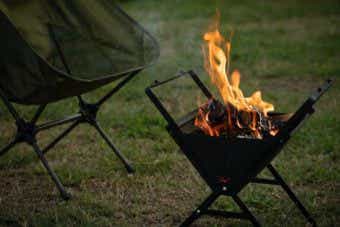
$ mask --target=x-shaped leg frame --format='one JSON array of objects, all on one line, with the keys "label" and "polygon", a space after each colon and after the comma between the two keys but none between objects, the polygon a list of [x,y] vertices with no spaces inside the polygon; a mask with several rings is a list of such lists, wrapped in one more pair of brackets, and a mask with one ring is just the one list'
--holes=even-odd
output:
[{"label": "x-shaped leg frame", "polygon": [[[20,116],[14,107],[6,97],[0,88],[0,96],[12,116],[15,120],[17,128],[16,136],[11,141],[8,145],[4,146],[0,151],[0,156],[4,155],[18,143],[26,143],[32,147],[35,152],[50,176],[56,185],[63,199],[66,200],[70,199],[70,195],[66,190],[56,174],[50,166],[44,155],[49,151],[74,129],[80,124],[86,123],[94,127],[112,150],[122,162],[129,173],[133,173],[134,170],[125,157],[113,143],[109,137],[104,131],[97,120],[97,113],[100,107],[113,95],[118,91],[139,72],[137,71],[132,73],[121,81],[119,84],[97,102],[92,104],[85,102],[81,96],[78,96],[79,106],[79,113],[59,120],[50,121],[42,124],[37,124],[37,122],[47,105],[40,105],[35,114],[31,120],[27,121]],[[72,123],[50,143],[45,147],[41,149],[37,142],[36,135],[40,132],[58,126],[63,125],[68,123]]]},{"label": "x-shaped leg frame", "polygon": [[[227,194],[227,187],[223,187],[220,191],[215,191],[209,196],[206,199],[181,225],[181,227],[185,227],[191,225],[192,223],[203,215],[212,216],[217,216],[225,218],[237,219],[246,220],[250,221],[255,227],[260,227],[261,225],[254,215],[251,212],[238,196],[236,195],[231,196]],[[255,178],[250,182],[253,183],[281,186],[286,193],[287,193],[289,197],[294,203],[302,214],[310,224],[314,227],[318,226],[315,221],[310,214],[290,188],[283,179],[275,168],[270,164],[267,167],[267,168],[275,179],[271,179]],[[209,208],[221,195],[230,196],[239,207],[242,212],[233,212],[217,210],[209,209]]]}]

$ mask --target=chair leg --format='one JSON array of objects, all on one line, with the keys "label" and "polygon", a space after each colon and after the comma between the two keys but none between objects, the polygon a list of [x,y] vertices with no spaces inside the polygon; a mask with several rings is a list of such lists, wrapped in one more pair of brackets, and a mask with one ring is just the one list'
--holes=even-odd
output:
[{"label": "chair leg", "polygon": [[0,86],[0,97],[10,113],[15,120],[18,121],[21,119],[19,115],[19,114],[14,107],[7,98],[3,91],[2,90]]},{"label": "chair leg", "polygon": [[72,124],[66,129],[56,138],[49,144],[41,151],[45,154],[52,148],[60,141],[72,131],[72,130],[81,122],[77,121]]},{"label": "chair leg", "polygon": [[0,156],[4,155],[5,154],[18,143],[17,142],[14,138],[11,142],[0,150]]},{"label": "chair leg", "polygon": [[97,131],[98,131],[101,136],[106,142],[113,151],[117,156],[123,163],[125,167],[126,168],[128,173],[133,173],[134,171],[134,170],[127,160],[123,155],[113,143],[110,139],[106,134],[97,121],[94,121],[92,124]]},{"label": "chair leg", "polygon": [[240,208],[248,217],[248,220],[252,222],[253,226],[258,227],[260,227],[261,226],[257,219],[256,218],[247,207],[237,195],[236,195],[232,197],[235,202]]},{"label": "chair leg", "polygon": [[44,105],[40,105],[37,110],[35,114],[30,122],[33,124],[37,124],[36,123],[45,109],[47,105],[48,104],[42,104]]},{"label": "chair leg", "polygon": [[268,169],[275,178],[279,183],[290,198],[295,204],[307,220],[313,227],[317,226],[316,222],[312,217],[311,215],[299,200],[297,197],[290,188],[285,182],[278,172],[276,170],[270,163],[267,167]]},{"label": "chair leg", "polygon": [[67,200],[71,198],[71,195],[68,193],[67,192],[56,174],[51,168],[43,153],[35,141],[31,145],[41,161],[48,173],[54,182],[58,189],[61,195],[61,197],[65,200]]},{"label": "chair leg", "polygon": [[96,103],[97,106],[101,106],[104,103],[123,87],[126,84],[138,74],[140,70],[133,72],[128,76],[124,79],[108,93],[98,101]]}]

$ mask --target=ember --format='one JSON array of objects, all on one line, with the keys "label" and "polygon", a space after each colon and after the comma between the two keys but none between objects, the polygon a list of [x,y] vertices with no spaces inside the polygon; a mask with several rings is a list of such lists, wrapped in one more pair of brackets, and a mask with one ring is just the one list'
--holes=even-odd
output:
[{"label": "ember", "polygon": [[229,74],[230,61],[231,41],[224,38],[219,31],[219,14],[211,31],[204,34],[205,45],[203,49],[205,60],[205,67],[210,77],[212,82],[218,89],[224,103],[223,104],[213,98],[199,108],[197,116],[195,120],[195,126],[199,127],[204,133],[213,136],[218,136],[222,135],[230,137],[245,137],[262,139],[267,134],[275,135],[278,131],[278,127],[272,122],[268,116],[268,112],[273,111],[275,106],[262,100],[261,91],[254,92],[250,97],[244,97],[242,90],[239,88],[240,82],[240,73],[236,70]]}]

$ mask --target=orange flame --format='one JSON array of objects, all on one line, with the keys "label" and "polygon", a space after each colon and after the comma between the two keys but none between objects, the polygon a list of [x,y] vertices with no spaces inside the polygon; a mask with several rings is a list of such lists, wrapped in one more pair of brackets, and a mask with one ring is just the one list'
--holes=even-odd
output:
[{"label": "orange flame", "polygon": [[[234,70],[230,75],[229,73],[230,63],[231,41],[224,38],[219,31],[219,14],[211,31],[205,33],[203,37],[205,44],[203,51],[205,63],[205,68],[210,77],[213,84],[217,87],[227,109],[227,119],[223,122],[221,124],[212,126],[207,119],[206,113],[200,107],[198,115],[195,121],[195,125],[199,127],[207,134],[211,136],[219,136],[221,131],[230,130],[237,128],[240,129],[246,127],[253,131],[253,136],[257,138],[262,138],[257,128],[258,124],[258,113],[261,113],[265,117],[267,117],[267,113],[274,110],[274,106],[271,104],[262,100],[262,96],[260,91],[256,91],[249,97],[245,97],[240,87],[240,74],[238,70]],[[248,113],[249,122],[245,125],[240,123],[237,116],[239,112]],[[236,113],[231,111],[231,109],[236,109]],[[228,108],[228,106],[232,106],[234,108]]]}]

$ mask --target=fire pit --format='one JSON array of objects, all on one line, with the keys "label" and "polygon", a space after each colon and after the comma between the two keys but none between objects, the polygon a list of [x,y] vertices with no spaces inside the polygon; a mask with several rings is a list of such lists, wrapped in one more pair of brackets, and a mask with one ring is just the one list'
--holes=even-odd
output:
[{"label": "fire pit", "polygon": [[[221,216],[227,218],[232,218],[245,219],[251,221],[254,226],[261,226],[258,221],[238,196],[238,194],[247,184],[252,183],[275,185],[281,186],[286,192],[290,198],[297,206],[308,222],[315,226],[315,222],[309,213],[282,178],[277,171],[271,164],[272,160],[282,149],[298,126],[312,114],[314,113],[314,105],[325,92],[332,85],[332,80],[328,80],[320,87],[292,114],[287,114],[268,112],[267,117],[269,121],[275,122],[277,129],[275,134],[268,133],[264,133],[261,138],[257,137],[240,136],[228,137],[223,135],[211,136],[195,125],[199,111],[195,110],[178,120],[173,118],[156,95],[153,89],[169,82],[185,76],[191,77],[205,95],[209,101],[214,99],[211,93],[202,82],[194,71],[187,71],[165,81],[155,83],[146,89],[146,93],[168,123],[167,128],[169,133],[211,189],[212,193],[183,223],[182,226],[187,226],[203,215],[216,216]],[[210,205],[220,196],[231,196],[243,212],[239,213],[208,209]],[[258,178],[257,175],[266,168],[273,174],[273,179],[268,179]]]},{"label": "fire pit", "polygon": [[[183,72],[177,76],[162,82],[156,82],[145,90],[147,94],[168,123],[167,130],[213,192],[183,223],[182,226],[187,226],[203,215],[220,216],[227,218],[236,218],[250,220],[254,226],[261,226],[257,220],[237,195],[248,183],[255,183],[281,186],[303,214],[309,223],[316,225],[314,220],[276,170],[271,164],[272,160],[282,149],[297,127],[314,112],[313,106],[321,96],[331,85],[332,81],[328,80],[309,97],[294,114],[274,113],[274,105],[263,100],[261,92],[256,90],[251,96],[246,97],[240,88],[240,74],[238,70],[230,71],[231,39],[227,39],[221,35],[219,25],[219,13],[213,23],[203,37],[205,43],[203,49],[205,68],[211,79],[212,83],[217,87],[223,102],[218,101],[205,86],[194,71]],[[184,76],[190,76],[204,94],[208,100],[195,110],[176,121],[165,108],[152,89]],[[221,195],[230,196],[241,209],[241,213],[230,212],[209,209],[210,205]],[[257,177],[265,167],[273,174],[273,179],[265,179]]]}]

